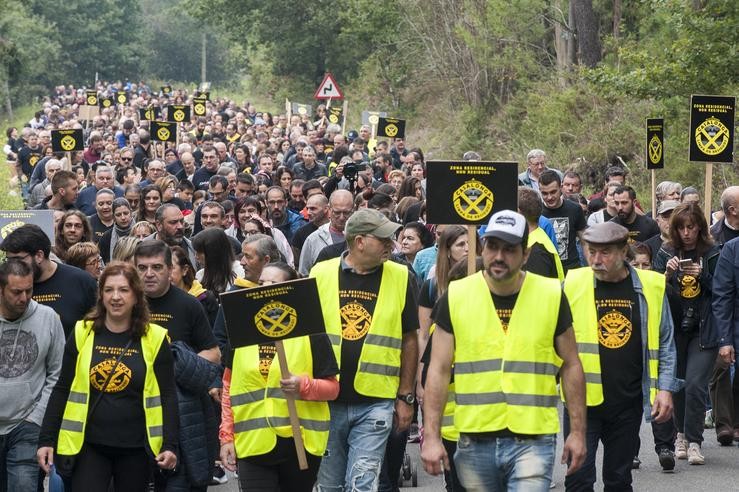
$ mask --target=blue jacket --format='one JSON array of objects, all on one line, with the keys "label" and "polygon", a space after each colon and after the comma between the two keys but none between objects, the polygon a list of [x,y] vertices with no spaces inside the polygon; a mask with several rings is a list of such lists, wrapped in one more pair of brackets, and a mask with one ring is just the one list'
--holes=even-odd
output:
[{"label": "blue jacket", "polygon": [[[96,213],[95,201],[98,190],[93,184],[82,189],[79,193],[74,206],[88,216],[92,215]],[[114,186],[113,191],[116,199],[124,196],[123,189],[118,186]]]},{"label": "blue jacket", "polygon": [[712,310],[719,337],[719,346],[728,346],[732,345],[739,350],[739,237],[725,243],[721,251],[713,277],[713,291]]}]

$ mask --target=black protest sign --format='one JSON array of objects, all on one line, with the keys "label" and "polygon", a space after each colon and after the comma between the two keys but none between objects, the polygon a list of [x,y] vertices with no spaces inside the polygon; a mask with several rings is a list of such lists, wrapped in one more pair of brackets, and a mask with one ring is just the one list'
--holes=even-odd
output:
[{"label": "black protest sign", "polygon": [[362,111],[362,124],[365,125],[377,126],[381,117],[387,117],[387,112],[369,111]]},{"label": "black protest sign", "polygon": [[190,122],[190,109],[191,109],[189,105],[169,105],[167,110],[168,116],[168,121],[173,121],[179,123],[186,122]]},{"label": "black protest sign", "polygon": [[651,118],[646,120],[646,155],[647,169],[664,169],[664,120],[661,118]]},{"label": "black protest sign", "polygon": [[210,91],[195,91],[194,96],[194,98],[201,98],[206,100],[210,100]]},{"label": "black protest sign", "polygon": [[105,98],[100,98],[98,99],[99,103],[102,108],[109,108],[115,105],[115,99],[112,97],[103,97]]},{"label": "black protest sign", "polygon": [[93,106],[97,106],[98,104],[98,100],[97,91],[93,90],[87,90],[86,93],[86,105]]},{"label": "black protest sign", "polygon": [[327,119],[330,124],[341,124],[343,113],[343,107],[339,106],[335,107],[331,107],[327,108]]},{"label": "black protest sign", "polygon": [[153,121],[158,119],[161,115],[161,111],[159,107],[149,107],[147,108],[141,108],[137,111],[139,111],[139,119],[144,120]]},{"label": "black protest sign", "polygon": [[194,116],[206,116],[206,110],[207,98],[203,97],[197,97],[193,99],[193,106],[192,104],[193,111]]},{"label": "black protest sign", "polygon": [[26,210],[22,211],[16,210],[4,210],[0,212],[0,245],[11,232],[27,224],[33,224],[39,226],[54,245],[54,227],[53,210]]},{"label": "black protest sign", "polygon": [[689,161],[706,162],[729,163],[733,162],[733,145],[735,102],[735,97],[692,95],[691,101]]},{"label": "black protest sign", "polygon": [[170,85],[165,85],[160,87],[162,95],[169,95],[171,92],[172,94],[172,86]]},{"label": "black protest sign", "polygon": [[51,130],[51,140],[53,152],[63,152],[80,151],[84,150],[84,144],[83,129],[70,129],[68,130]]},{"label": "black protest sign", "polygon": [[236,348],[325,332],[325,326],[316,281],[313,277],[248,289],[238,290],[220,294],[230,345]]},{"label": "black protest sign", "polygon": [[127,104],[129,100],[129,95],[127,92],[121,91],[116,94],[115,98],[117,103],[123,105]]},{"label": "black protest sign", "polygon": [[151,139],[157,141],[162,141],[177,142],[177,124],[172,122],[152,121],[150,131]]},{"label": "black protest sign", "polygon": [[436,161],[428,161],[427,166],[427,195],[434,198],[427,201],[427,222],[434,224],[472,224],[477,225],[486,223],[493,213],[504,209],[517,210],[518,180],[518,171],[516,162]]},{"label": "black protest sign", "polygon": [[376,135],[380,137],[399,138],[405,138],[405,120],[394,118],[379,117]]},{"label": "black protest sign", "polygon": [[312,106],[307,104],[296,103],[292,102],[291,109],[292,114],[296,114],[302,116],[306,115],[308,116],[312,116]]}]

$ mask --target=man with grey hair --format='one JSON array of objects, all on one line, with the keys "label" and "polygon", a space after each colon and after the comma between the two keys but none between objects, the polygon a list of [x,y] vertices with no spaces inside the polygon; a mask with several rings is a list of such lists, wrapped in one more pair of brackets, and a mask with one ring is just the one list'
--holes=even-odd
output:
[{"label": "man with grey hair", "polygon": [[[317,230],[310,234],[306,239],[300,254],[299,271],[304,276],[308,275],[322,249],[329,245],[345,241],[344,230],[347,221],[353,212],[353,195],[347,190],[336,190],[331,195],[329,202],[329,222],[319,226]],[[316,195],[320,198],[326,199],[322,195]]]},{"label": "man with grey hair", "polygon": [[52,158],[45,163],[44,170],[46,178],[41,182],[35,185],[31,191],[28,203],[28,208],[33,208],[42,202],[45,198],[51,194],[50,185],[54,175],[59,171],[62,170],[62,164],[60,160]]},{"label": "man with grey hair", "polygon": [[682,186],[680,183],[671,181],[663,181],[658,183],[655,189],[655,194],[658,205],[663,201],[668,200],[680,200],[680,194],[682,191]]},{"label": "man with grey hair", "polygon": [[113,190],[115,197],[123,197],[123,190],[119,186],[115,185],[114,175],[111,167],[104,165],[99,165],[95,171],[95,178],[93,186],[88,186],[79,192],[75,206],[84,213],[89,216],[95,213],[95,202],[98,191],[105,188]]},{"label": "man with grey hair", "polygon": [[547,166],[548,159],[546,153],[540,149],[532,149],[527,155],[527,169],[518,176],[519,185],[530,187],[539,192],[539,176],[546,170],[551,169],[557,172],[562,180],[563,175],[561,171],[551,168]]}]

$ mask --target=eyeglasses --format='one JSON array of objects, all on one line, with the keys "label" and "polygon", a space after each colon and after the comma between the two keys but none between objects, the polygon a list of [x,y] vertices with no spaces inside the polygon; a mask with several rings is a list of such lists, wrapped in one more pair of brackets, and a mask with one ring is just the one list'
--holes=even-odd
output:
[{"label": "eyeglasses", "polygon": [[129,157],[121,157],[120,160],[125,162],[129,162],[133,160],[133,158]]},{"label": "eyeglasses", "polygon": [[102,260],[100,256],[94,258],[92,258],[86,262],[86,266],[90,266],[99,265]]},{"label": "eyeglasses", "polygon": [[20,255],[16,255],[11,253],[6,253],[6,257],[8,260],[11,259],[17,259],[23,261],[27,258],[33,256],[29,253],[24,253]]}]

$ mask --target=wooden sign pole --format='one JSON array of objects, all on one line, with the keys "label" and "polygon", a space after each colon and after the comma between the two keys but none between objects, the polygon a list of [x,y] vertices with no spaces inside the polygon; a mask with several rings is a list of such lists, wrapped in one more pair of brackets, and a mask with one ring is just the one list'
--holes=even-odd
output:
[{"label": "wooden sign pole", "polygon": [[[294,396],[286,393],[285,395],[288,407],[289,416],[297,455],[300,469],[304,470],[308,469],[307,459],[298,416]],[[279,340],[275,342],[276,351],[278,356],[282,378],[287,378],[291,376],[288,366],[283,341]]]},{"label": "wooden sign pole", "polygon": [[655,169],[651,169],[651,188],[652,210],[652,219],[655,220],[657,215],[656,210],[657,210],[656,203],[656,184]]},{"label": "wooden sign pole", "polygon": [[467,225],[468,233],[468,250],[467,263],[468,275],[473,275],[476,271],[476,262],[477,240],[477,227],[474,225]]},{"label": "wooden sign pole", "polygon": [[285,101],[286,112],[287,120],[287,124],[285,130],[287,139],[288,138],[290,138],[290,134],[291,118],[292,114],[290,101],[286,98]]},{"label": "wooden sign pole", "polygon": [[343,104],[343,110],[342,119],[341,132],[342,136],[345,132],[346,124],[347,113],[348,107],[348,103],[346,99],[344,99]]},{"label": "wooden sign pole", "polygon": [[705,178],[704,195],[705,193],[704,202],[704,211],[707,222],[710,227],[711,221],[711,214],[712,192],[713,163],[709,161],[706,165]]},{"label": "wooden sign pole", "polygon": [[66,152],[67,164],[67,165],[64,170],[71,171],[72,167],[73,167],[72,156],[72,152]]}]

